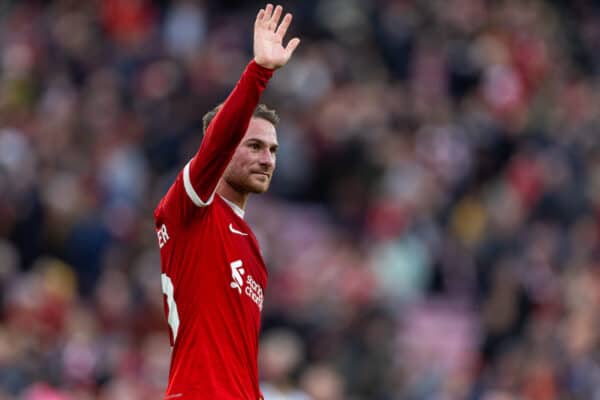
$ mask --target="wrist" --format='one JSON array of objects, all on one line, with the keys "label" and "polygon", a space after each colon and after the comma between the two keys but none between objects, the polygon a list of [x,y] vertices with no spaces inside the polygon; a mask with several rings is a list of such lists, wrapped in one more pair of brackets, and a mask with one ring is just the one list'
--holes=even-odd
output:
[{"label": "wrist", "polygon": [[266,67],[258,63],[253,58],[247,66],[246,71],[262,80],[266,83],[272,76],[275,70]]},{"label": "wrist", "polygon": [[253,60],[257,65],[263,68],[273,71],[278,68],[276,66],[263,60],[257,59],[257,57],[254,57]]},{"label": "wrist", "polygon": [[251,62],[251,63],[256,65],[258,67],[271,72],[275,71],[276,68],[273,66],[264,62],[264,61],[257,60],[255,56]]}]

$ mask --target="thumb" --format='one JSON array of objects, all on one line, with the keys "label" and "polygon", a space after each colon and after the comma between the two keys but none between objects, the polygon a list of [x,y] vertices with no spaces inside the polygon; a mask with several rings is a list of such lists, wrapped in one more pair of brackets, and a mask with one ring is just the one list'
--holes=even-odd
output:
[{"label": "thumb", "polygon": [[285,53],[286,51],[287,58],[291,57],[291,56],[296,49],[300,43],[300,39],[298,38],[294,38],[290,40],[285,48]]}]

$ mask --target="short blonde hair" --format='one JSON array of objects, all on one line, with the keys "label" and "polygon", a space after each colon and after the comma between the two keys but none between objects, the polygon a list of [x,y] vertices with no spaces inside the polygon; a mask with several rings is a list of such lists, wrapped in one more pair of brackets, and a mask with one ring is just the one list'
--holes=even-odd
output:
[{"label": "short blonde hair", "polygon": [[[261,103],[256,108],[253,114],[253,117],[261,118],[271,123],[275,126],[280,122],[280,118],[275,110],[270,108],[266,105]],[[205,134],[210,123],[214,118],[217,113],[221,108],[223,104],[221,103],[212,110],[205,114],[202,119],[203,123],[203,134]]]}]

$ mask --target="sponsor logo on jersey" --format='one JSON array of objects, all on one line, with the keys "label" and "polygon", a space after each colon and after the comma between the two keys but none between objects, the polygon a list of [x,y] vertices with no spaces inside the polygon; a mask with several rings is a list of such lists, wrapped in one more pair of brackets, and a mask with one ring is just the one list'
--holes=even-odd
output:
[{"label": "sponsor logo on jersey", "polygon": [[231,270],[232,276],[232,282],[230,283],[230,287],[238,290],[239,294],[241,294],[243,285],[243,276],[246,271],[242,268],[243,264],[241,260],[237,260],[230,263]]},{"label": "sponsor logo on jersey", "polygon": [[255,281],[251,274],[247,274],[244,286],[244,278],[245,271],[243,268],[243,263],[240,259],[230,263],[232,278],[232,282],[230,283],[230,287],[237,290],[240,295],[243,293],[251,299],[258,307],[260,311],[262,311],[264,300],[264,295],[262,287]]}]

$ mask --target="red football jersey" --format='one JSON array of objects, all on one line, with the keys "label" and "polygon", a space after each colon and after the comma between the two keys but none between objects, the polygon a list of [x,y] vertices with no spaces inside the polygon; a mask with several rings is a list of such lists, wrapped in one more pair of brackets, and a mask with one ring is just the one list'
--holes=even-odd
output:
[{"label": "red football jersey", "polygon": [[257,400],[261,398],[257,365],[258,343],[263,296],[267,283],[267,272],[255,236],[243,218],[243,211],[214,193],[216,186],[244,134],[272,71],[250,62],[238,83],[209,126],[198,152],[179,174],[175,182],[155,210],[155,222],[161,256],[161,280],[165,303],[165,311],[170,328],[173,350],[166,399],[183,399]]}]

